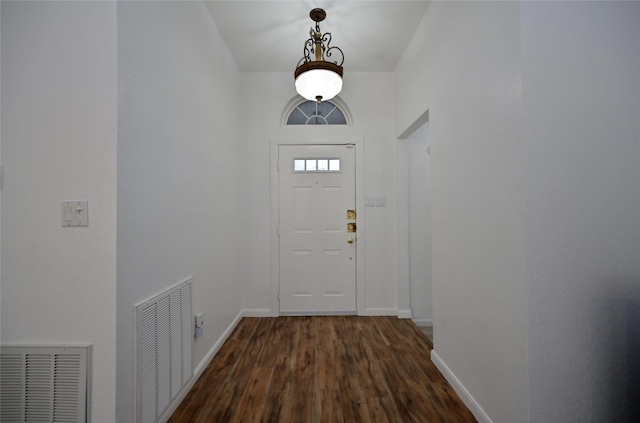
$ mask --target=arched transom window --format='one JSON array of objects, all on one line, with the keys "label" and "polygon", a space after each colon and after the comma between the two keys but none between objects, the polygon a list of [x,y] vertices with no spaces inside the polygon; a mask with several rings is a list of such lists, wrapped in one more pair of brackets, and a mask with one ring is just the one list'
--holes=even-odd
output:
[{"label": "arched transom window", "polygon": [[325,101],[318,103],[315,101],[305,101],[293,109],[288,118],[286,124],[289,125],[343,125],[347,124],[345,116],[341,110],[336,105],[329,101]]}]

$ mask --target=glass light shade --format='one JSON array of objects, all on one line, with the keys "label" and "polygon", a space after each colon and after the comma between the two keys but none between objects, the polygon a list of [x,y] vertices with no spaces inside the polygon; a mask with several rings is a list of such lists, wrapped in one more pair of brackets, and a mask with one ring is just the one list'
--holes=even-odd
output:
[{"label": "glass light shade", "polygon": [[302,73],[296,78],[295,83],[296,91],[303,97],[308,100],[317,101],[317,96],[321,96],[323,101],[331,99],[341,92],[342,84],[342,77],[337,73],[333,71],[324,69],[311,69]]}]

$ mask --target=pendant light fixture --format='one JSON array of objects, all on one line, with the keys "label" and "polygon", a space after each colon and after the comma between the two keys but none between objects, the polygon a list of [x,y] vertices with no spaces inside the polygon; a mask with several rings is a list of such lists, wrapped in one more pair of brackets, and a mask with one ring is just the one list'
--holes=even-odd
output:
[{"label": "pendant light fixture", "polygon": [[[310,28],[310,38],[304,42],[304,55],[298,63],[294,73],[296,90],[300,95],[308,100],[314,100],[319,103],[323,100],[328,100],[336,96],[342,90],[342,82],[344,55],[341,49],[330,45],[332,37],[330,33],[321,34],[319,23],[326,18],[326,12],[322,9],[316,8],[310,11],[310,18],[316,23],[315,28]],[[338,56],[336,60],[331,60],[334,53]]]}]

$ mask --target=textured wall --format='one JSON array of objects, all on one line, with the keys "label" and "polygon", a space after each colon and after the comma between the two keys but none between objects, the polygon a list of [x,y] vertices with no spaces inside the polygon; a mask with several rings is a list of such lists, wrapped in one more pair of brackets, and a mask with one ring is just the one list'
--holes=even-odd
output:
[{"label": "textured wall", "polygon": [[571,422],[635,421],[640,413],[637,404],[640,370],[637,359],[640,342],[640,126],[640,6],[635,2],[615,2],[432,3],[397,71],[397,133],[403,132],[428,108],[432,148],[435,351],[492,421]]},{"label": "textured wall", "polygon": [[520,96],[520,5],[515,2],[432,2],[396,70],[396,133],[401,134],[428,110],[431,151],[433,297],[434,343],[436,353],[492,420],[498,422],[527,422],[527,337],[524,271],[523,183]]},{"label": "textured wall", "polygon": [[[2,161],[4,172],[4,184],[2,194],[2,305],[2,343],[26,344],[69,343],[93,343],[92,422],[115,422],[116,262],[116,148],[117,126],[116,3],[110,2],[2,2],[2,123]],[[61,204],[62,200],[89,200],[89,227],[63,228],[61,224]]]},{"label": "textured wall", "polygon": [[636,2],[552,2],[548,3],[524,3],[522,9],[523,103],[523,133],[525,144],[525,195],[530,394],[531,422],[618,422],[637,421],[640,417],[639,398],[640,277],[640,4]]},{"label": "textured wall", "polygon": [[194,276],[194,312],[204,312],[204,336],[195,342],[193,360],[198,365],[240,311],[240,226],[239,199],[241,194],[239,182],[239,72],[204,5],[199,2],[121,2],[118,6],[118,74],[119,80],[118,201],[118,422],[133,421],[134,305],[189,277]]}]

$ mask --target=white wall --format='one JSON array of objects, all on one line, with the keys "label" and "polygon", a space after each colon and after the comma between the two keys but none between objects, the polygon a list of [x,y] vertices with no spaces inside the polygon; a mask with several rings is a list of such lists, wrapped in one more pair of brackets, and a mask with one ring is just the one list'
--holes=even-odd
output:
[{"label": "white wall", "polygon": [[640,326],[640,53],[640,5],[636,2],[615,2],[432,3],[397,71],[398,107],[397,133],[402,134],[428,108],[432,157],[435,357],[471,404],[481,420],[546,422],[631,421],[638,417]]},{"label": "white wall", "polygon": [[396,134],[401,135],[428,110],[431,149],[433,280],[434,358],[449,369],[451,380],[454,376],[480,407],[475,410],[479,417],[488,417],[497,422],[527,422],[528,409],[527,392],[527,329],[524,275],[524,250],[520,84],[520,4],[513,2],[432,2],[396,70],[397,104]]},{"label": "white wall", "polygon": [[343,90],[339,97],[346,102],[353,116],[354,126],[330,127],[280,126],[281,114],[288,102],[295,96],[293,70],[289,73],[242,73],[242,121],[248,123],[242,125],[243,148],[242,152],[243,168],[243,255],[242,279],[243,283],[243,308],[251,310],[270,310],[271,287],[269,277],[271,272],[270,251],[270,172],[269,166],[270,138],[305,137],[364,137],[365,167],[365,196],[387,196],[387,208],[367,208],[357,212],[364,215],[366,226],[364,233],[366,253],[366,285],[365,312],[396,314],[395,254],[394,221],[395,217],[394,194],[394,138],[393,134],[394,108],[389,99],[393,97],[393,73],[345,73]]},{"label": "white wall", "polygon": [[[94,423],[115,421],[116,369],[116,156],[117,123],[116,4],[112,2],[2,2],[2,156],[5,178],[2,196],[2,344],[93,343],[92,396],[91,418]],[[63,228],[61,224],[61,200],[89,200],[89,227]]]},{"label": "white wall", "polygon": [[640,4],[636,2],[551,2],[547,3],[523,3],[522,8],[523,107],[523,133],[525,144],[525,192],[530,395],[531,422],[585,422],[637,421],[640,414],[640,363],[640,210]]},{"label": "white wall", "polygon": [[431,203],[430,156],[427,151],[429,144],[429,138],[428,123],[425,123],[407,139],[407,147],[408,159],[407,163],[408,181],[409,274],[410,286],[410,306],[413,318],[417,323],[426,325],[431,324],[433,319],[432,304],[432,288]]},{"label": "white wall", "polygon": [[118,6],[119,141],[118,146],[118,376],[118,422],[133,421],[134,305],[189,277],[194,276],[194,311],[204,312],[204,336],[196,341],[193,356],[194,366],[199,365],[241,310],[240,253],[241,215],[240,211],[239,110],[239,72],[203,3],[199,2],[120,2]]}]

